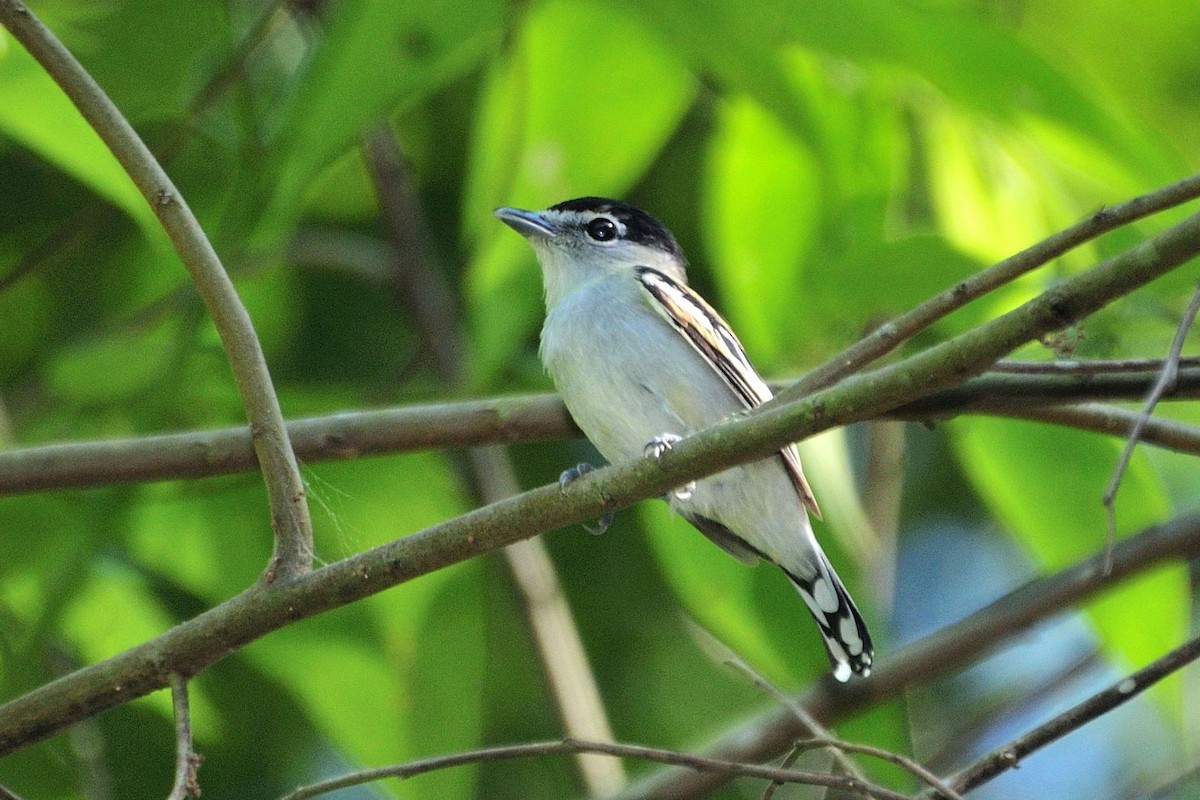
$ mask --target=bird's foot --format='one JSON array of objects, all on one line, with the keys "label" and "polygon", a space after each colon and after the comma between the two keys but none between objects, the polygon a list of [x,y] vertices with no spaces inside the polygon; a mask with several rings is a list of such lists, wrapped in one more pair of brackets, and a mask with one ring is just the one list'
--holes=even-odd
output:
[{"label": "bird's foot", "polygon": [[660,435],[650,440],[644,447],[644,453],[646,457],[660,460],[664,453],[671,449],[673,445],[682,440],[681,436],[667,432]]},{"label": "bird's foot", "polygon": [[[581,462],[575,466],[562,472],[559,478],[560,491],[565,492],[568,486],[582,476],[595,470],[594,466],[586,462]],[[597,536],[606,532],[611,525],[615,516],[615,512],[609,511],[603,514],[595,524],[581,523],[582,527],[588,532]],[[606,505],[608,501],[606,496]]]},{"label": "bird's foot", "polygon": [[586,462],[580,462],[575,466],[562,472],[559,478],[560,491],[565,492],[569,485],[582,476],[595,470],[594,466]]},{"label": "bird's foot", "polygon": [[[664,453],[671,449],[673,445],[683,439],[678,434],[664,433],[652,439],[645,445],[644,450],[646,457],[660,461]],[[670,493],[678,500],[683,501],[689,500],[693,496],[696,486],[696,481],[690,481],[683,486],[675,489]]]},{"label": "bird's foot", "polygon": [[610,511],[605,513],[593,524],[581,523],[581,526],[589,533],[595,536],[599,536],[605,533],[609,529],[615,517],[615,512]]}]

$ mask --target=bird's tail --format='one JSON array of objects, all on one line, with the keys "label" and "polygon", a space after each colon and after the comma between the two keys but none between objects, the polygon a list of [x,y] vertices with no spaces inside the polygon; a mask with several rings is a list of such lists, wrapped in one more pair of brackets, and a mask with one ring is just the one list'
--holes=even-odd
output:
[{"label": "bird's tail", "polygon": [[869,675],[873,659],[873,646],[865,623],[844,585],[823,553],[818,552],[818,568],[811,579],[803,579],[785,570],[818,624],[833,670],[834,677],[841,682],[847,681],[852,673],[865,677]]}]

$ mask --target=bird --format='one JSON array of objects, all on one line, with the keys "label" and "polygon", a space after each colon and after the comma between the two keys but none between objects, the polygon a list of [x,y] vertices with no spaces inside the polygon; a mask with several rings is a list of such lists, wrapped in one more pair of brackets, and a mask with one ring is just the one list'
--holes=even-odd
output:
[{"label": "bird", "polygon": [[[536,211],[502,206],[494,215],[525,238],[536,254],[542,273],[546,313],[539,344],[539,356],[578,427],[610,464],[647,456],[659,458],[680,439],[763,404],[773,395],[727,322],[687,283],[687,260],[674,235],[652,215],[620,200],[582,196]],[[788,445],[771,457],[727,469],[666,494],[671,508],[731,556],[752,565],[764,560],[782,569],[817,622],[836,681],[869,676],[874,650],[864,619],[815,537],[808,512],[820,518],[819,507],[805,477],[795,445]],[[566,483],[588,467],[582,465],[562,474]]]}]

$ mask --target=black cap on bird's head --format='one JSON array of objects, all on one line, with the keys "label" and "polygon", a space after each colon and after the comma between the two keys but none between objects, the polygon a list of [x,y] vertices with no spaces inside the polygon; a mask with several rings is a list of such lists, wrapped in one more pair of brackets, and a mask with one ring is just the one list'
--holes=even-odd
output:
[{"label": "black cap on bird's head", "polygon": [[588,196],[565,201],[552,206],[549,210],[559,212],[575,212],[582,216],[591,215],[600,215],[610,217],[623,227],[621,238],[634,243],[667,252],[683,261],[683,252],[672,233],[660,222],[648,213],[625,202],[602,197]]},{"label": "black cap on bird's head", "polygon": [[575,288],[605,274],[630,274],[639,266],[656,269],[686,283],[686,262],[681,248],[669,230],[651,215],[622,201],[599,197],[582,197],[559,203],[539,212],[507,207],[496,209],[495,216],[526,238],[537,254],[542,267],[548,307],[552,307]]},{"label": "black cap on bird's head", "polygon": [[649,214],[625,202],[608,198],[589,196],[560,202],[543,211],[538,212],[506,207],[495,210],[496,216],[527,238],[558,238],[564,234],[575,233],[585,234],[585,241],[598,244],[622,242],[638,245],[665,253],[682,263],[684,259],[683,252],[672,233],[660,222]]}]

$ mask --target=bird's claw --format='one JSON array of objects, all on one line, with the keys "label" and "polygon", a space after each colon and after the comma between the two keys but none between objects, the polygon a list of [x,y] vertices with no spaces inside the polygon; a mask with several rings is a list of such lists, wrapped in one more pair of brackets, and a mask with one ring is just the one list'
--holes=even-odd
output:
[{"label": "bird's claw", "polygon": [[[560,491],[565,492],[569,485],[584,475],[595,470],[594,466],[586,462],[581,462],[575,466],[562,472],[559,478]],[[603,514],[595,524],[581,523],[582,527],[588,532],[597,536],[606,532],[613,522],[615,512],[609,511]],[[608,500],[605,494],[606,505]]]},{"label": "bird's claw", "polygon": [[673,447],[674,444],[681,441],[682,437],[672,433],[664,433],[648,441],[644,448],[644,453],[646,457],[661,460],[662,455]]},{"label": "bird's claw", "polygon": [[[663,454],[672,448],[675,443],[681,441],[682,437],[671,433],[664,433],[648,441],[644,448],[644,454],[649,458],[660,461]],[[693,495],[696,487],[696,481],[690,481],[683,486],[675,489],[670,493],[676,498],[681,501],[689,500]]]},{"label": "bird's claw", "polygon": [[581,523],[581,526],[589,533],[595,536],[599,536],[605,533],[611,525],[615,516],[615,512],[610,511],[605,513],[593,524]]},{"label": "bird's claw", "polygon": [[581,462],[575,466],[562,472],[559,478],[560,491],[565,491],[570,484],[579,478],[595,469],[590,463],[585,462]]}]

